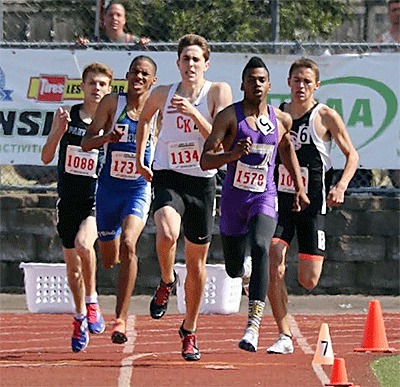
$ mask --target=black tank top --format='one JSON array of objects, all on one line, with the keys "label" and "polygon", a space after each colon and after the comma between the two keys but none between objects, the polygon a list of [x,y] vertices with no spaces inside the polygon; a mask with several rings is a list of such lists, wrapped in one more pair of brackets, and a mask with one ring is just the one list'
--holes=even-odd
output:
[{"label": "black tank top", "polygon": [[[309,178],[308,183],[308,193],[311,203],[309,211],[316,208],[321,209],[324,207],[325,199],[331,185],[333,169],[331,168],[327,169],[319,148],[315,143],[312,133],[313,129],[313,122],[309,122],[314,109],[318,106],[318,102],[311,109],[298,119],[294,119],[290,133],[292,143],[294,144],[296,153],[300,166],[308,169]],[[284,111],[284,102],[279,107],[280,110]],[[278,179],[277,168],[275,169],[275,178]],[[282,162],[278,156],[277,164]]]},{"label": "black tank top", "polygon": [[[80,146],[82,138],[85,135],[88,124],[82,121],[79,114],[80,109],[83,104],[78,104],[73,106],[72,107],[70,113],[71,120],[66,131],[61,139],[59,148],[58,169],[58,183],[57,187],[59,196],[63,198],[81,198],[81,199],[93,197],[95,194],[97,178],[72,174],[65,171],[66,154],[68,145]],[[97,174],[101,158],[99,155]]]}]

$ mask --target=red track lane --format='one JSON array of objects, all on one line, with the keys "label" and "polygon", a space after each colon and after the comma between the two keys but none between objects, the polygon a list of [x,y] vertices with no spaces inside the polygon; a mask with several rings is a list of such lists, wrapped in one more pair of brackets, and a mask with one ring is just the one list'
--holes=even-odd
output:
[{"label": "red track lane", "polygon": [[[242,335],[246,322],[246,315],[202,315],[199,320],[198,335],[202,359],[197,362],[186,362],[181,358],[178,331],[182,319],[182,315],[168,315],[160,320],[153,320],[147,316],[131,316],[128,323],[129,341],[124,345],[112,344],[110,338],[110,325],[101,336],[91,335],[89,346],[83,353],[73,354],[70,348],[70,335],[72,331],[72,319],[69,315],[33,314],[1,314],[0,369],[0,386],[7,386],[132,386],[240,386],[320,386],[331,377],[331,366],[321,366],[317,372],[311,365],[318,338],[320,327],[323,322],[328,323],[335,356],[345,358],[348,380],[363,387],[380,386],[369,365],[373,359],[392,354],[374,353],[355,353],[353,348],[361,346],[366,319],[366,315],[293,315],[291,324],[296,333],[296,349],[293,355],[266,355],[266,348],[277,339],[276,327],[271,316],[265,316],[262,325],[258,353],[249,353],[238,349],[237,344]],[[389,347],[400,348],[400,313],[383,314]],[[112,316],[106,316],[108,322]]]}]

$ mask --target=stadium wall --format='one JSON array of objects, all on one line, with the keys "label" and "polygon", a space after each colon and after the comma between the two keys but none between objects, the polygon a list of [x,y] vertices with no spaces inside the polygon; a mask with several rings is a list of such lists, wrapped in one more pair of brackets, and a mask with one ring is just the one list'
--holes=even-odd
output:
[{"label": "stadium wall", "polygon": [[[361,195],[346,197],[345,204],[332,210],[327,216],[327,257],[319,284],[311,293],[300,287],[297,281],[297,244],[293,243],[288,259],[287,286],[290,294],[357,294],[380,295],[399,295],[399,270],[400,264],[399,241],[399,197],[384,197]],[[24,293],[23,271],[19,267],[20,262],[63,262],[62,250],[55,226],[55,194],[20,194],[0,196],[0,292]],[[159,281],[159,269],[155,251],[155,226],[151,216],[138,243],[139,270],[135,294],[151,294]],[[98,263],[98,290],[100,294],[114,294],[116,279],[116,271],[103,269],[99,258]],[[214,235],[207,263],[223,263],[223,256],[217,217],[214,228]],[[177,262],[184,262],[183,238],[179,240]]]}]

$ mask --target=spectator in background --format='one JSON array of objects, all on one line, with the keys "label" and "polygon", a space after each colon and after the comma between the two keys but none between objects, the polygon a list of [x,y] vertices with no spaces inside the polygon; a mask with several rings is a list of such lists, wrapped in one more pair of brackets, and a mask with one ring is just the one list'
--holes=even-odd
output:
[{"label": "spectator in background", "polygon": [[[377,42],[382,43],[400,43],[400,0],[389,0],[388,3],[387,8],[390,25],[389,30],[385,32],[378,38]],[[388,172],[388,176],[391,180],[392,184],[395,188],[400,188],[400,169],[389,169]],[[389,52],[389,50],[385,48],[384,52]]]},{"label": "spectator in background", "polygon": [[[104,21],[104,29],[99,39],[94,37],[93,41],[96,41],[108,43],[136,43],[140,45],[143,50],[150,41],[149,37],[139,36],[127,32],[126,23],[126,16],[125,7],[121,3],[117,2],[111,1],[105,10]],[[85,38],[78,38],[78,44],[83,45],[89,43],[89,39]]]},{"label": "spectator in background", "polygon": [[56,205],[57,213],[57,230],[62,242],[64,258],[66,264],[68,281],[74,300],[76,311],[74,322],[74,329],[71,343],[73,352],[80,352],[87,347],[89,340],[89,332],[99,334],[105,330],[105,324],[98,303],[96,289],[96,256],[94,246],[97,236],[96,220],[94,216],[95,206],[95,195],[99,165],[99,152],[96,148],[90,152],[83,152],[80,144],[88,126],[91,123],[101,99],[110,92],[113,73],[109,67],[101,63],[92,63],[83,70],[81,88],[84,95],[84,102],[76,105],[69,110],[59,107],[53,121],[51,130],[42,151],[41,157],[44,164],[50,163],[53,159],[58,147],[58,193],[59,197]]},{"label": "spectator in background", "polygon": [[378,39],[378,43],[400,43],[400,0],[389,0],[387,8],[390,25],[389,30],[383,33]]}]

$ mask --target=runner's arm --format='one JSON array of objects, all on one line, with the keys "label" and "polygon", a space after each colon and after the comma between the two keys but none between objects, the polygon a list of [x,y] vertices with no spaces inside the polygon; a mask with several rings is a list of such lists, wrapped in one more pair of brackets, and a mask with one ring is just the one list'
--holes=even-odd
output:
[{"label": "runner's arm", "polygon": [[[158,111],[162,112],[168,93],[170,86],[163,85],[155,88],[151,93],[145,104],[143,109],[140,115],[136,133],[136,149],[137,153],[136,157],[137,165],[137,172],[141,174],[146,180],[150,182],[152,181],[153,173],[150,167],[145,165],[144,160],[146,145],[151,133],[151,127],[154,114]],[[162,129],[160,124],[157,129],[157,136]]]},{"label": "runner's arm", "polygon": [[84,136],[82,139],[81,146],[84,151],[89,151],[96,148],[99,148],[107,142],[117,142],[121,137],[110,131],[113,115],[116,109],[118,96],[115,94],[108,94],[101,99],[92,122],[88,127]]},{"label": "runner's arm", "polygon": [[[206,140],[200,160],[200,165],[203,170],[218,168],[228,163],[239,159],[244,154],[248,154],[251,147],[251,142],[249,138],[243,139],[237,142],[232,150],[230,152],[229,150],[236,135],[237,125],[235,111],[232,104],[225,109],[218,113],[214,121],[211,134],[209,136]],[[221,147],[224,150],[221,152]]]},{"label": "runner's arm", "polygon": [[52,161],[54,157],[59,143],[62,137],[68,128],[68,123],[71,121],[69,111],[59,106],[53,120],[51,129],[45,144],[42,149],[41,155],[41,159],[44,164],[48,164]]},{"label": "runner's arm", "polygon": [[330,191],[327,198],[327,204],[330,206],[341,205],[344,201],[344,195],[346,190],[358,167],[359,158],[358,154],[353,145],[344,123],[342,119],[334,109],[326,108],[321,111],[321,123],[326,127],[344,155],[346,159],[345,166],[341,178],[337,183]]}]

